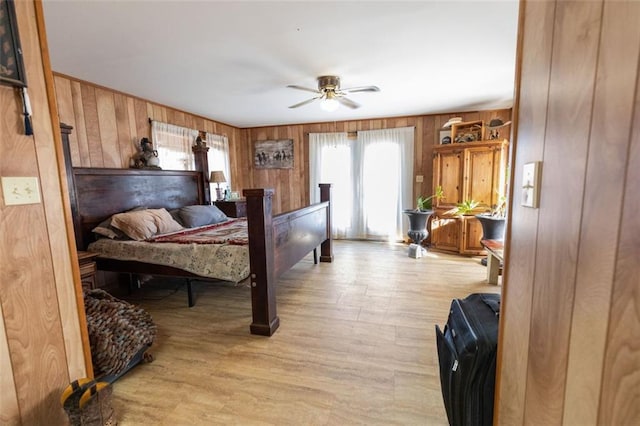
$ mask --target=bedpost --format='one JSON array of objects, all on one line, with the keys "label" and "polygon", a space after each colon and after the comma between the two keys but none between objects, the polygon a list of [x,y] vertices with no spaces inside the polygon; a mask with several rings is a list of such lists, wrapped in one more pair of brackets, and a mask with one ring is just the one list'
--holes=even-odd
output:
[{"label": "bedpost", "polygon": [[271,336],[279,326],[279,318],[276,311],[276,281],[274,259],[274,250],[272,216],[272,198],[274,193],[274,189],[246,189],[242,192],[247,201],[247,215],[249,240],[250,272],[252,312],[253,319],[250,329],[252,334]]},{"label": "bedpost", "polygon": [[201,172],[202,185],[203,191],[204,204],[208,205],[212,204],[211,201],[209,179],[209,174],[208,159],[207,154],[210,148],[201,143],[192,146],[192,150],[194,154],[195,167],[196,171]]},{"label": "bedpost", "polygon": [[321,245],[321,252],[320,261],[323,262],[329,262],[329,263],[333,261],[332,243],[332,239],[331,232],[332,234],[331,217],[331,188],[332,184],[323,184],[319,184],[320,190],[320,201],[323,202],[328,201],[329,205],[327,209],[327,217],[326,221],[327,225],[327,233],[328,237]]},{"label": "bedpost", "polygon": [[64,159],[65,163],[65,169],[71,209],[72,220],[74,228],[75,241],[77,250],[83,250],[86,248],[83,239],[83,235],[81,231],[77,196],[76,191],[76,187],[74,178],[70,144],[69,137],[72,131],[73,127],[64,123],[60,122],[60,126]]}]

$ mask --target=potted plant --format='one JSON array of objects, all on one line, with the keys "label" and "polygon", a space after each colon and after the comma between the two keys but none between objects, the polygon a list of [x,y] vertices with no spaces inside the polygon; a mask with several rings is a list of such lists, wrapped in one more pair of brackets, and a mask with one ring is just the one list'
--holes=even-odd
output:
[{"label": "potted plant", "polygon": [[498,204],[493,206],[490,212],[476,215],[475,216],[481,223],[483,230],[483,235],[482,239],[500,240],[501,242],[504,238],[504,236],[506,217],[506,197],[501,195],[498,200]]},{"label": "potted plant", "polygon": [[426,224],[429,218],[433,213],[432,207],[434,199],[439,199],[444,197],[442,186],[437,186],[435,193],[427,197],[423,196],[419,196],[416,201],[416,209],[407,209],[403,212],[408,215],[410,225],[408,235],[415,244],[419,246],[420,244],[428,235],[426,228]]},{"label": "potted plant", "polygon": [[470,200],[465,200],[464,202],[456,204],[456,207],[446,212],[449,214],[458,215],[469,215],[473,214],[474,210],[478,207],[479,203],[472,199]]}]

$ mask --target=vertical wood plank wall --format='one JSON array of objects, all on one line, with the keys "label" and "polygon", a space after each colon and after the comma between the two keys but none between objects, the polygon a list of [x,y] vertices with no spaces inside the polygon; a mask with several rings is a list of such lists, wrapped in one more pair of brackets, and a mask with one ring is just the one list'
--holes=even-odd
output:
[{"label": "vertical wood plank wall", "polygon": [[31,1],[18,1],[15,5],[33,113],[34,136],[25,136],[22,112],[22,101],[19,92],[7,85],[0,85],[0,172],[1,176],[37,177],[40,184],[41,204],[7,206],[0,200],[0,425],[65,424],[66,416],[59,403],[60,394],[71,378],[84,377],[86,373],[74,280],[74,274],[79,278],[77,267],[72,267],[72,252],[67,238],[69,229],[64,213],[64,197],[59,175],[64,166],[59,164],[48,102],[45,73],[49,72],[48,57],[41,53],[40,28],[36,15],[42,20],[41,5]]},{"label": "vertical wood plank wall", "polygon": [[[70,148],[73,167],[104,167],[125,168],[129,167],[130,159],[137,151],[141,137],[151,138],[149,119],[226,136],[229,140],[231,153],[235,152],[244,139],[242,130],[219,122],[148,101],[71,77],[54,73],[54,81],[60,121],[74,127],[70,137]],[[231,163],[232,173],[237,174],[238,170],[247,166],[237,164],[232,154]]]},{"label": "vertical wood plank wall", "polygon": [[[637,213],[640,206],[640,89],[640,2],[600,1],[583,2],[531,1],[522,2],[521,43],[519,86],[512,201],[499,347],[497,423],[503,425],[536,424],[555,425],[640,424],[640,261],[640,221]],[[540,209],[520,207],[521,174],[524,163],[542,161]]]},{"label": "vertical wood plank wall", "polygon": [[[416,126],[414,174],[424,176],[424,183],[414,183],[415,196],[432,192],[432,146],[437,143],[437,131],[450,117],[459,116],[465,121],[482,120],[488,123],[492,118],[500,118],[505,122],[511,119],[511,109],[391,118],[277,126],[241,129],[138,98],[60,74],[55,74],[56,97],[61,121],[74,127],[70,140],[73,167],[129,167],[129,161],[142,137],[150,137],[148,118],[228,136],[230,145],[231,169],[234,192],[247,188],[267,187],[275,189],[273,209],[277,213],[298,208],[309,202],[308,152],[308,133],[313,132],[349,132],[410,126]],[[273,139],[294,139],[294,169],[254,169],[253,142]]]},{"label": "vertical wood plank wall", "polygon": [[[247,129],[247,140],[241,153],[242,162],[253,164],[253,143],[260,140],[283,139],[294,139],[294,167],[292,171],[281,169],[267,169],[257,170],[251,167],[243,171],[248,175],[243,181],[248,182],[255,187],[275,187],[274,210],[279,212],[302,207],[310,202],[308,173],[309,155],[308,149],[309,133],[351,132],[415,126],[414,155],[414,175],[423,175],[424,179],[422,183],[414,183],[414,200],[419,195],[432,193],[433,145],[438,143],[437,132],[452,117],[459,116],[465,121],[483,120],[487,123],[494,118],[499,118],[506,122],[511,119],[511,109],[474,112],[384,118],[380,119],[344,121],[264,127]],[[502,134],[503,137],[509,138],[509,134]],[[510,127],[505,127],[506,132]]]}]

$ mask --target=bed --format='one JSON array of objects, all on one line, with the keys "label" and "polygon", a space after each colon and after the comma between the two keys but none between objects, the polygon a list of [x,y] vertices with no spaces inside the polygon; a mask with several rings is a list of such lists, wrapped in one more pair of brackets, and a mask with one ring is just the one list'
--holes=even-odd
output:
[{"label": "bed", "polygon": [[[249,280],[251,288],[252,320],[250,330],[252,334],[271,336],[279,326],[276,302],[276,284],[278,277],[310,253],[320,247],[320,262],[333,262],[331,231],[331,184],[320,184],[320,203],[277,215],[272,215],[272,199],[275,192],[271,189],[245,189],[243,193],[247,203],[247,219],[248,249],[250,267]],[[66,158],[73,223],[78,250],[84,250],[95,239],[91,230],[112,215],[142,206],[153,209],[163,208],[170,210],[192,205],[205,204],[205,171],[182,171],[70,167],[70,158]],[[187,280],[189,303],[193,305],[190,281],[194,279],[204,279],[201,275],[183,269],[177,266],[165,266],[138,261],[110,259],[101,256],[97,258],[98,270],[124,273],[182,277]],[[69,126],[61,125],[64,143],[70,130]]]}]

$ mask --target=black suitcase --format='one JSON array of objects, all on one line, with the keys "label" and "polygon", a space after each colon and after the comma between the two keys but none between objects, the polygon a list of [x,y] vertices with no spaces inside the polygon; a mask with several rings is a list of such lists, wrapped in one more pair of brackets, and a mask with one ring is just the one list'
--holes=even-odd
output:
[{"label": "black suitcase", "polygon": [[452,301],[448,319],[443,331],[436,325],[437,346],[440,370],[441,387],[447,416],[451,426],[460,426],[493,425],[493,406],[495,382],[496,356],[500,302],[500,294],[476,293],[462,299],[456,299]]}]

